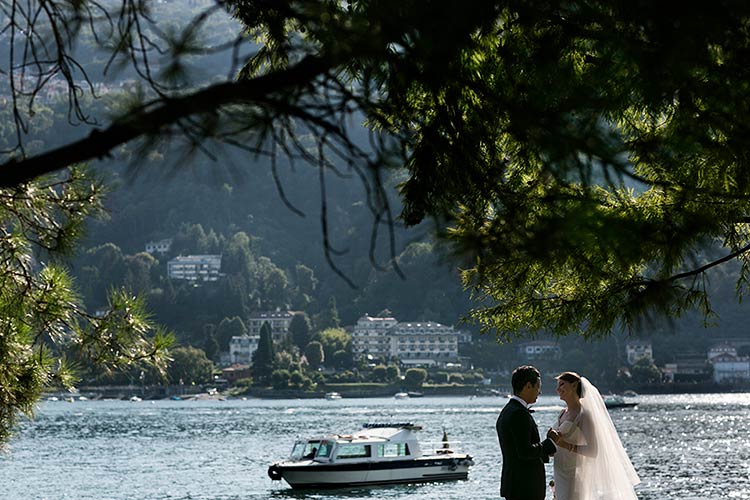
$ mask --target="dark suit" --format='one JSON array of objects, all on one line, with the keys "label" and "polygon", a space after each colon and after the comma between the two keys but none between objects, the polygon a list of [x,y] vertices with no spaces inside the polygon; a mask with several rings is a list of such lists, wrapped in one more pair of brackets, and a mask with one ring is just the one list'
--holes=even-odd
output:
[{"label": "dark suit", "polygon": [[497,420],[496,428],[503,458],[501,484],[501,496],[509,500],[544,500],[547,488],[544,464],[556,450],[554,443],[548,438],[541,442],[537,426],[529,411],[517,400],[511,399],[502,410]]}]

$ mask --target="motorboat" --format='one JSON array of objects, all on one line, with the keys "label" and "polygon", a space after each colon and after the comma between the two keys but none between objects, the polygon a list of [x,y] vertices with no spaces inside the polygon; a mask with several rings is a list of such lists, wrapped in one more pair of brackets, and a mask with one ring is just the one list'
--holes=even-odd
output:
[{"label": "motorboat", "polygon": [[406,392],[399,392],[394,394],[394,399],[400,400],[403,399],[407,399],[409,398],[409,394]]},{"label": "motorboat", "polygon": [[335,400],[342,399],[342,395],[340,393],[336,392],[327,392],[325,395],[325,399],[330,400]]},{"label": "motorboat", "polygon": [[470,455],[453,451],[445,433],[434,449],[424,452],[415,435],[422,427],[408,423],[386,423],[382,424],[365,424],[362,429],[351,434],[332,434],[295,441],[290,457],[286,460],[274,463],[268,468],[268,475],[273,480],[284,480],[294,489],[354,487],[467,479],[469,467],[475,463]]},{"label": "motorboat", "polygon": [[608,395],[603,397],[606,408],[611,409],[616,408],[633,407],[638,405],[638,402],[626,401],[624,397],[617,395]]}]

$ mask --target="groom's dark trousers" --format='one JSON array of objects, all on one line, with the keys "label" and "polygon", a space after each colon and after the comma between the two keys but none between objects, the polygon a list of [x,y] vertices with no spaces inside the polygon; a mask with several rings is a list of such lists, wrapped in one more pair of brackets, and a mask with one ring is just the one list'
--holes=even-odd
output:
[{"label": "groom's dark trousers", "polygon": [[497,420],[496,428],[503,458],[501,484],[501,496],[509,500],[544,500],[547,487],[544,464],[556,450],[554,443],[548,438],[541,442],[537,426],[530,412],[518,401],[511,398],[501,412]]}]

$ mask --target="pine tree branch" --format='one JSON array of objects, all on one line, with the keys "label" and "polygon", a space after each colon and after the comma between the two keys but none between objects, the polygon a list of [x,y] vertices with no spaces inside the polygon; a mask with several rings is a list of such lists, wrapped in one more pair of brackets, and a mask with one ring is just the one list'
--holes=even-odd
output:
[{"label": "pine tree branch", "polygon": [[19,185],[40,176],[80,163],[109,156],[115,148],[143,136],[158,134],[161,129],[188,117],[212,112],[221,107],[231,104],[246,104],[266,101],[270,95],[279,95],[305,86],[338,65],[338,61],[317,56],[308,56],[292,67],[248,80],[220,83],[180,97],[161,99],[143,107],[132,114],[102,130],[94,130],[85,138],[39,155],[20,160],[11,159],[0,166],[0,187],[10,187]]}]

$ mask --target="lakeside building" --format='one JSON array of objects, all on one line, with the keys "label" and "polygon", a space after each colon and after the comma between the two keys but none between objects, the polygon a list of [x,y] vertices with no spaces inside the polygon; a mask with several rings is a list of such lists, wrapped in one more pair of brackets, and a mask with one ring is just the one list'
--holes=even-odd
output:
[{"label": "lakeside building", "polygon": [[550,341],[539,340],[537,341],[525,342],[518,346],[517,351],[520,358],[526,361],[530,361],[542,359],[560,359],[562,356],[562,349],[556,342]]},{"label": "lakeside building", "polygon": [[458,362],[458,345],[461,334],[452,327],[429,321],[427,322],[410,322],[398,323],[389,330],[390,349],[391,355],[396,357],[405,365],[420,365],[425,366],[442,365]]},{"label": "lakeside building", "polygon": [[387,309],[374,318],[366,314],[359,318],[352,331],[352,346],[355,356],[361,358],[367,356],[390,358],[398,358],[403,365],[426,366],[442,366],[459,363],[458,343],[466,337],[465,332],[457,331],[452,327],[431,321],[407,322],[398,322]]},{"label": "lakeside building", "polygon": [[728,383],[745,382],[750,380],[750,357],[746,355],[750,346],[750,340],[733,338],[731,339],[723,339],[709,348],[707,355],[708,360],[713,368],[713,380],[717,383]]},{"label": "lakeside building", "polygon": [[738,353],[736,348],[730,343],[725,341],[714,345],[709,348],[707,355],[708,359],[711,361],[715,358],[723,355],[727,355],[736,357]]},{"label": "lakeside building", "polygon": [[740,356],[746,356],[750,355],[750,337],[743,338],[732,337],[728,338],[722,338],[716,339],[716,343],[709,348],[709,359],[712,354],[723,352],[731,353]]},{"label": "lakeside building", "polygon": [[188,255],[186,256],[179,256],[168,261],[168,277],[175,280],[200,281],[204,282],[209,281],[217,281],[221,275],[220,271],[221,267],[221,255]]},{"label": "lakeside building", "polygon": [[259,335],[246,335],[244,336],[233,336],[230,341],[229,348],[229,363],[232,365],[252,365],[252,355],[257,350],[260,338]]},{"label": "lakeside building", "polygon": [[645,357],[649,359],[653,359],[653,351],[651,339],[631,339],[626,342],[626,355],[628,364],[632,366],[640,359]]},{"label": "lakeside building", "polygon": [[222,369],[222,375],[225,380],[230,384],[234,384],[241,379],[250,378],[251,376],[250,366],[246,364],[233,364],[233,365]]},{"label": "lakeside building", "polygon": [[171,248],[172,239],[168,238],[157,241],[150,241],[146,242],[145,247],[146,252],[151,254],[158,253],[162,255],[168,253]]},{"label": "lakeside building", "polygon": [[262,325],[267,322],[271,328],[273,342],[277,344],[283,342],[286,336],[293,317],[298,312],[287,310],[283,311],[277,310],[275,311],[260,311],[252,313],[248,318],[246,326],[250,335],[255,335],[259,336]]},{"label": "lakeside building", "polygon": [[666,363],[662,371],[666,380],[675,383],[694,383],[705,382],[711,379],[711,365],[707,359],[705,354],[695,352],[675,355],[675,362],[671,363]]},{"label": "lakeside building", "polygon": [[378,317],[371,317],[367,313],[358,319],[352,331],[352,347],[355,357],[361,357],[366,355],[370,355],[376,357],[390,357],[390,343],[389,330],[398,324],[397,320],[390,315],[390,311],[386,310],[380,313]]},{"label": "lakeside building", "polygon": [[741,357],[730,354],[720,354],[710,359],[713,366],[713,379],[716,383],[739,382],[750,380],[750,357]]}]

